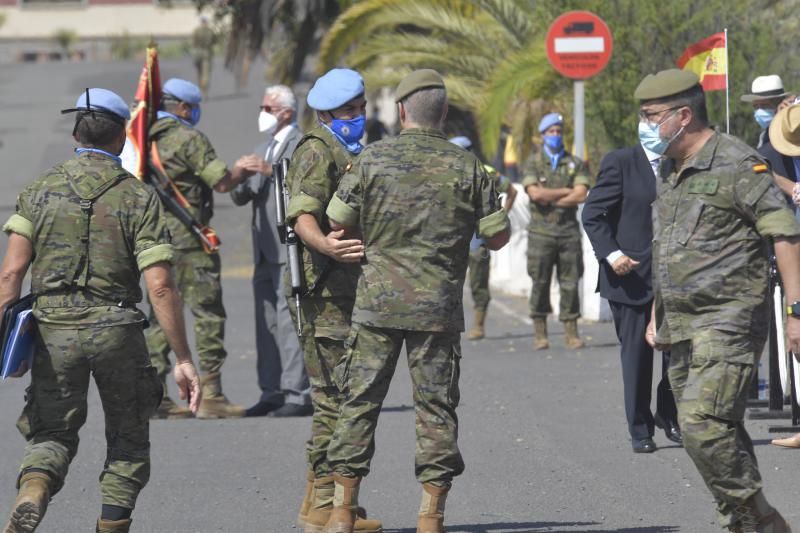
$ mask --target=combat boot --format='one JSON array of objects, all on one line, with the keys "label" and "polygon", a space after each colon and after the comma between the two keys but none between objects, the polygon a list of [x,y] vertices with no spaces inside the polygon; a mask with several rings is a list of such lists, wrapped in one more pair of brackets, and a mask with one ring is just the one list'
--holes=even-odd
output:
[{"label": "combat boot", "polygon": [[444,517],[445,501],[450,487],[439,487],[426,482],[423,486],[422,498],[417,525],[417,533],[444,533]]},{"label": "combat boot", "polygon": [[18,494],[8,522],[4,529],[4,533],[29,533],[35,531],[46,511],[50,498],[52,478],[44,472],[38,471],[31,471],[21,475]]},{"label": "combat boot", "polygon": [[96,533],[129,533],[132,520],[130,519],[124,519],[112,521],[102,519],[98,519],[96,529]]},{"label": "combat boot", "polygon": [[565,343],[568,348],[575,349],[583,348],[585,344],[578,336],[577,320],[564,320],[565,334]]},{"label": "combat boot", "polygon": [[307,481],[305,486],[304,495],[298,515],[296,524],[298,528],[304,528],[310,509],[314,501],[314,487],[315,475],[313,470],[307,470]]},{"label": "combat boot", "polygon": [[544,350],[549,348],[546,318],[534,318],[534,350]]},{"label": "combat boot", "polygon": [[175,403],[167,394],[167,388],[166,379],[162,378],[162,382],[163,394],[161,402],[159,406],[151,417],[153,419],[181,419],[193,417],[194,415],[188,407],[181,406]]},{"label": "combat boot", "polygon": [[221,377],[219,372],[214,372],[201,377],[202,397],[196,416],[202,419],[231,418],[236,418],[243,417],[245,413],[245,407],[230,403],[222,392],[221,381]]},{"label": "combat boot", "polygon": [[[333,510],[335,487],[333,475],[319,478],[314,481],[314,500],[309,510],[305,524],[304,533],[320,533],[325,532]],[[382,523],[378,520],[367,519],[366,510],[361,507],[357,507],[355,521],[352,532],[357,533],[382,533]]]},{"label": "combat boot", "polygon": [[467,334],[468,340],[478,340],[483,339],[485,334],[484,330],[484,326],[486,315],[486,310],[476,310],[474,317],[474,323],[472,327]]},{"label": "combat boot", "polygon": [[735,517],[739,519],[740,526],[741,533],[791,533],[792,529],[779,512],[769,504],[764,496],[762,491],[759,491],[744,503],[736,508],[734,512]]}]

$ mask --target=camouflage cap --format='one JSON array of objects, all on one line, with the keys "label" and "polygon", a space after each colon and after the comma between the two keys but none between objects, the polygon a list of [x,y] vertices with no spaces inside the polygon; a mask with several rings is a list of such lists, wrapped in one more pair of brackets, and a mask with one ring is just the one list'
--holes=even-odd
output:
[{"label": "camouflage cap", "polygon": [[436,71],[432,69],[420,69],[412,72],[405,77],[398,85],[395,92],[395,101],[399,102],[418,90],[429,88],[446,88],[442,76]]},{"label": "camouflage cap", "polygon": [[640,101],[657,99],[666,97],[683,92],[700,83],[699,77],[691,71],[679,69],[667,69],[654,74],[647,75],[639,84],[634,93],[634,97]]}]

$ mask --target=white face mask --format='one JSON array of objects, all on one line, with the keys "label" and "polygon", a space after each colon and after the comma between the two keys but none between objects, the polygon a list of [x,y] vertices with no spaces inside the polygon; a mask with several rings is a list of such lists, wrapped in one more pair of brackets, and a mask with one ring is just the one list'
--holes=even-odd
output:
[{"label": "white face mask", "polygon": [[258,119],[258,127],[260,132],[268,134],[272,134],[275,130],[278,124],[278,120],[276,116],[270,113],[264,111],[260,111]]}]

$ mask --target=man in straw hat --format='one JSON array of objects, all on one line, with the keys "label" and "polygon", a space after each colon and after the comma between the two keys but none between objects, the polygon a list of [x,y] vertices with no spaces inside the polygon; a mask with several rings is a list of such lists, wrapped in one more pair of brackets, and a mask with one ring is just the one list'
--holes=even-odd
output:
[{"label": "man in straw hat", "polygon": [[[777,113],[769,128],[769,133],[770,137],[773,141],[774,148],[781,154],[788,157],[793,163],[800,162],[800,105],[794,105],[784,108]],[[793,448],[800,448],[800,433],[791,437],[772,440],[772,444],[779,446]]]},{"label": "man in straw hat", "polygon": [[[709,126],[704,92],[695,73],[672,68],[644,78],[633,95],[640,101],[639,135],[643,146],[666,157],[661,169],[654,211],[653,267],[655,300],[654,318],[648,327],[648,343],[671,348],[669,375],[677,405],[684,446],[715,499],[720,524],[733,532],[791,532],[788,522],[766,501],[752,443],[743,424],[748,388],[768,334],[768,267],[763,240],[773,239],[778,265],[789,303],[800,299],[800,228],[773,181],[768,166],[758,153],[736,138],[717,132]],[[800,320],[791,318],[787,326],[789,348],[800,351]]]}]

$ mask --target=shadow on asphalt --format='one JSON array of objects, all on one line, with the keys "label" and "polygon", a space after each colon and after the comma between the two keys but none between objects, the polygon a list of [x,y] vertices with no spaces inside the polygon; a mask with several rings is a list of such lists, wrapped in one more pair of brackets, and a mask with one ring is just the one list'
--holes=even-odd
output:
[{"label": "shadow on asphalt", "polygon": [[[575,533],[578,527],[595,526],[600,524],[596,522],[532,522],[518,523],[504,522],[500,523],[465,525],[447,525],[447,531],[454,533],[536,533],[546,531],[550,533]],[[591,533],[670,533],[680,531],[677,526],[651,526],[647,527],[627,528],[608,530],[590,529]],[[385,533],[415,533],[417,529],[405,528],[403,529],[384,529]],[[568,528],[563,530],[558,528]]]}]

